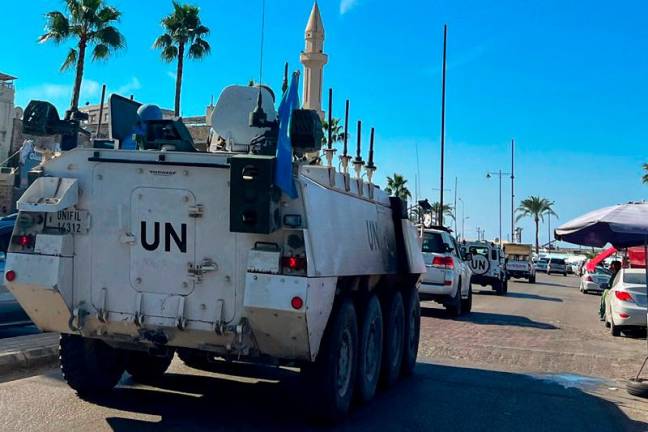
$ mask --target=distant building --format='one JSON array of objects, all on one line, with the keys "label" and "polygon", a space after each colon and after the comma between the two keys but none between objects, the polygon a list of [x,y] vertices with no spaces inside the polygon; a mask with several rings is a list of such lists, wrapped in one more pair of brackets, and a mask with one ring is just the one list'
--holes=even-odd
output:
[{"label": "distant building", "polygon": [[14,99],[15,95],[15,90],[13,82],[16,78],[0,72],[0,162],[5,160],[9,156],[9,152],[12,138],[13,122],[15,115]]}]

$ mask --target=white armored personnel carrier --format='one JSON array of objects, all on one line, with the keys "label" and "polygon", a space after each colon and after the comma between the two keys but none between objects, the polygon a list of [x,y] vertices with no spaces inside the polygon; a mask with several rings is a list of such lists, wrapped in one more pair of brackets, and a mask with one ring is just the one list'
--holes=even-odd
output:
[{"label": "white armored personnel carrier", "polygon": [[[314,111],[293,110],[291,124],[292,150],[288,174],[297,189],[293,199],[275,185],[275,171],[280,169],[275,152],[279,126],[269,90],[257,87],[231,87],[225,90],[214,113],[226,113],[232,119],[225,125],[216,118],[211,152],[195,152],[185,126],[176,119],[145,120],[140,105],[112,97],[113,132],[128,129],[119,118],[139,123],[138,150],[122,150],[118,138],[114,148],[73,148],[45,161],[18,205],[19,214],[6,262],[6,284],[41,330],[61,332],[60,363],[66,382],[81,395],[91,395],[114,388],[125,370],[137,380],[152,380],[164,374],[175,353],[190,367],[207,367],[214,361],[230,360],[301,367],[318,416],[334,420],[347,413],[353,396],[365,401],[372,398],[380,378],[388,385],[414,369],[419,337],[418,283],[425,267],[414,227],[408,222],[405,203],[388,196],[370,181],[348,174],[349,155],[342,154],[344,173],[330,166],[307,164],[304,155],[321,150],[322,126]],[[50,104],[35,102],[27,109],[25,127],[32,133],[64,133],[66,139],[78,120],[61,121]],[[362,167],[359,147],[355,168]],[[374,169],[371,156],[366,170]]]}]

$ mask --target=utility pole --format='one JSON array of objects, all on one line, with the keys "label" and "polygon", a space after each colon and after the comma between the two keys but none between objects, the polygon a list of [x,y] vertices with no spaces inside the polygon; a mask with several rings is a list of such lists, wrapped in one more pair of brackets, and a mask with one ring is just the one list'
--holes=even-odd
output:
[{"label": "utility pole", "polygon": [[443,216],[444,194],[444,164],[445,130],[445,106],[446,84],[446,59],[447,37],[447,23],[444,27],[443,65],[442,80],[442,104],[441,135],[441,154],[440,185],[440,199],[439,201],[440,205],[438,219],[439,225],[443,227]]},{"label": "utility pole", "polygon": [[488,172],[486,175],[487,178],[491,178],[493,176],[499,176],[499,242],[500,248],[502,245],[502,176],[509,175],[513,175],[510,173],[504,172],[503,173],[501,169],[496,172]]},{"label": "utility pole", "polygon": [[515,219],[514,215],[515,211],[515,204],[514,183],[515,178],[514,173],[514,164],[515,142],[513,138],[511,141],[511,241],[515,243]]},{"label": "utility pole", "polygon": [[454,232],[456,237],[457,231],[457,191],[458,179],[459,178],[455,177],[454,200],[453,212],[454,218],[454,222],[455,228]]}]

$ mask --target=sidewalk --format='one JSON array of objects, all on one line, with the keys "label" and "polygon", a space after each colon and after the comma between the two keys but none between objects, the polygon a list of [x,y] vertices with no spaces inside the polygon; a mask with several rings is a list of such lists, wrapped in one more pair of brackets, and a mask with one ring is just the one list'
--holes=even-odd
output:
[{"label": "sidewalk", "polygon": [[39,334],[21,336],[10,338],[0,339],[0,382],[6,375],[23,374],[39,369],[50,368],[58,366],[58,345],[59,337],[58,333],[41,333]]}]

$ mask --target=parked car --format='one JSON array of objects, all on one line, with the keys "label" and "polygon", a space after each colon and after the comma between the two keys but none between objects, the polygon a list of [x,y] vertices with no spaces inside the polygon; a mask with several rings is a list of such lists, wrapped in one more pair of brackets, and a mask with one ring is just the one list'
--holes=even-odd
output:
[{"label": "parked car", "polygon": [[550,258],[547,264],[546,273],[549,274],[556,273],[563,274],[563,276],[567,276],[567,265],[564,259],[560,258]]},{"label": "parked car", "polygon": [[[0,327],[14,326],[31,324],[31,321],[12,294],[8,290],[4,284],[5,277],[2,277],[0,284]],[[5,263],[5,255],[11,236],[16,218],[16,214],[0,218],[0,270],[2,275],[4,275]]]},{"label": "parked car", "polygon": [[611,289],[605,299],[605,325],[610,328],[612,336],[618,336],[625,330],[632,328],[646,328],[647,320],[646,309],[647,303],[645,273],[645,269],[621,269],[617,274],[611,284]]},{"label": "parked car", "polygon": [[598,266],[594,271],[590,272],[585,268],[583,268],[583,273],[580,279],[580,291],[583,293],[595,292],[600,293],[609,287],[611,274],[608,270]]},{"label": "parked car", "polygon": [[425,229],[422,235],[422,250],[427,270],[423,276],[419,291],[420,300],[432,300],[442,304],[451,315],[458,316],[471,310],[472,306],[471,271],[465,260],[469,257],[464,256],[458,247],[456,241],[449,231],[441,228]]},{"label": "parked car", "polygon": [[549,258],[544,257],[540,257],[536,262],[536,272],[546,272],[549,260]]}]

